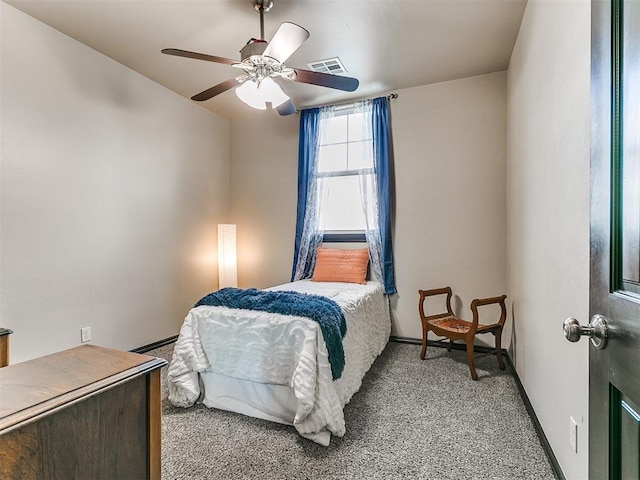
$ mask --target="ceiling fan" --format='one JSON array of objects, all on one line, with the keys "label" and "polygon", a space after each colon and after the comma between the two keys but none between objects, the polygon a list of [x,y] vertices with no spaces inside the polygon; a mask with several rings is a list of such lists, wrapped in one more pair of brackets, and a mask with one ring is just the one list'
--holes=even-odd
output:
[{"label": "ceiling fan", "polygon": [[281,25],[270,42],[264,41],[264,14],[273,7],[273,0],[249,0],[260,16],[260,39],[251,38],[240,51],[241,57],[240,62],[226,58],[171,48],[163,49],[161,53],[224,64],[240,69],[243,73],[199,93],[190,98],[196,101],[204,101],[233,88],[236,88],[236,94],[242,101],[255,108],[266,109],[266,103],[271,103],[272,108],[276,108],[281,115],[288,115],[296,112],[296,107],[273,79],[278,79],[316,85],[350,92],[358,89],[359,81],[354,78],[288,67],[283,63],[295,52],[310,35],[306,29],[293,23],[285,22]]}]

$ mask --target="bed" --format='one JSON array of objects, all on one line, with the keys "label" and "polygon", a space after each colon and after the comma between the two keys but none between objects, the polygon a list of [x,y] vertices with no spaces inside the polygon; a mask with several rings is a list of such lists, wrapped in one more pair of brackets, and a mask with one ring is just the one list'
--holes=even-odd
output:
[{"label": "bed", "polygon": [[361,284],[303,280],[265,289],[273,291],[292,291],[324,296],[335,301],[341,309],[347,324],[347,331],[342,342],[344,353],[344,368],[339,378],[333,379],[326,346],[319,325],[308,318],[217,306],[199,306],[189,311],[181,328],[168,371],[169,399],[175,406],[188,407],[197,402],[208,406],[294,426],[302,436],[325,446],[329,444],[331,435],[341,436],[345,434],[344,407],[359,389],[365,374],[388,342],[391,326],[388,302],[380,283],[371,280]]}]

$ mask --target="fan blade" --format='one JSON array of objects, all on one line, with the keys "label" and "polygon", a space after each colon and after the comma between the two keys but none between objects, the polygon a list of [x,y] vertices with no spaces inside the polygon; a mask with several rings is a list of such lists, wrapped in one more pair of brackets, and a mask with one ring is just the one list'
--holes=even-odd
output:
[{"label": "fan blade", "polygon": [[278,112],[281,116],[285,116],[293,114],[297,112],[297,110],[294,104],[289,100],[277,107]]},{"label": "fan blade", "polygon": [[197,101],[204,101],[209,99],[217,95],[237,86],[238,83],[235,78],[231,78],[191,97],[192,100]]},{"label": "fan blade", "polygon": [[280,27],[263,53],[263,56],[267,56],[273,58],[279,62],[282,63],[294,53],[310,35],[308,31],[299,25],[289,22],[284,22]]},{"label": "fan blade", "polygon": [[304,83],[317,85],[351,92],[356,90],[359,85],[359,81],[354,78],[317,72],[295,68],[296,77],[293,81]]},{"label": "fan blade", "polygon": [[236,60],[232,60],[227,58],[215,56],[194,52],[171,48],[167,48],[160,51],[165,54],[195,59],[230,65],[238,63]]}]

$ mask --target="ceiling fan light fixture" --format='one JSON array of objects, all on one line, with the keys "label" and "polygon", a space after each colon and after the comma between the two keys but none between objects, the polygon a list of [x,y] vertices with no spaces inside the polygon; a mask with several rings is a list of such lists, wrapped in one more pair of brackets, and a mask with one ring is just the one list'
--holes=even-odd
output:
[{"label": "ceiling fan light fixture", "polygon": [[280,86],[270,77],[265,77],[261,82],[259,88],[258,88],[262,95],[263,100],[272,104],[272,108],[276,108],[285,102],[289,100],[289,98],[284,92]]},{"label": "ceiling fan light fixture", "polygon": [[266,104],[262,94],[259,89],[255,81],[248,80],[234,90],[239,99],[253,108],[262,110],[266,110]]},{"label": "ceiling fan light fixture", "polygon": [[272,108],[276,108],[290,99],[278,84],[271,77],[265,77],[261,79],[248,79],[241,84],[235,91],[237,96],[246,104],[256,109],[265,110],[267,102],[271,103]]}]

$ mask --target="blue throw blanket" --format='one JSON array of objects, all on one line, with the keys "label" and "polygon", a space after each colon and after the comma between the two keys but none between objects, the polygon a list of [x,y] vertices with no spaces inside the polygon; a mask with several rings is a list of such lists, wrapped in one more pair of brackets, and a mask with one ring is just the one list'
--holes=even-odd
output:
[{"label": "blue throw blanket", "polygon": [[344,368],[345,360],[342,340],[347,330],[346,321],[338,303],[326,297],[289,291],[262,291],[254,288],[250,289],[225,288],[207,295],[194,304],[194,308],[202,305],[215,306],[223,306],[236,309],[257,310],[266,312],[310,318],[319,324],[328,352],[328,356],[334,380],[340,377]]}]

